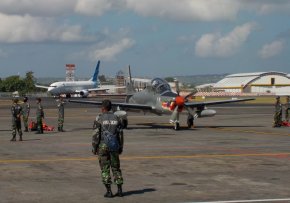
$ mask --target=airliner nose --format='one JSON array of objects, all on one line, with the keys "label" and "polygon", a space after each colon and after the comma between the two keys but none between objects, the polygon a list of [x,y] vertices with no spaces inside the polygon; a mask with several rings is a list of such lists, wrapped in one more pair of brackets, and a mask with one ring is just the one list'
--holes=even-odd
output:
[{"label": "airliner nose", "polygon": [[54,88],[55,87],[48,87],[48,92],[52,92]]}]

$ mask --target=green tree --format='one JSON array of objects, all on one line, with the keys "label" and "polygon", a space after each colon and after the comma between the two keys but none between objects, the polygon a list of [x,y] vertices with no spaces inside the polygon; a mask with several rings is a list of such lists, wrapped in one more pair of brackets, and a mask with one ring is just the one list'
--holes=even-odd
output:
[{"label": "green tree", "polygon": [[34,72],[31,71],[27,72],[25,77],[24,80],[25,86],[24,93],[33,92],[37,89],[36,88],[34,84],[35,79],[33,75],[33,73]]},{"label": "green tree", "polygon": [[19,76],[15,75],[13,76],[7,77],[2,83],[2,89],[6,92],[15,92],[13,91],[23,92],[25,88],[25,83]]},{"label": "green tree", "polygon": [[168,82],[174,82],[175,79],[172,77],[167,77],[163,79],[166,80]]},{"label": "green tree", "polygon": [[3,92],[3,87],[2,89],[3,83],[3,82],[1,78],[0,79],[0,92]]}]

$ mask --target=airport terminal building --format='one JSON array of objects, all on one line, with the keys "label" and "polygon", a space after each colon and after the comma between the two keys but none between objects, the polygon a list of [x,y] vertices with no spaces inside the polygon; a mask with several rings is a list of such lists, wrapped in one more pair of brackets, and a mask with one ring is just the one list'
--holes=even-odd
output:
[{"label": "airport terminal building", "polygon": [[264,94],[262,93],[275,94],[290,94],[290,75],[285,73],[272,71],[270,72],[264,72],[246,73],[234,74],[226,76],[226,77],[213,85],[213,90],[216,92],[242,93],[258,93]]}]

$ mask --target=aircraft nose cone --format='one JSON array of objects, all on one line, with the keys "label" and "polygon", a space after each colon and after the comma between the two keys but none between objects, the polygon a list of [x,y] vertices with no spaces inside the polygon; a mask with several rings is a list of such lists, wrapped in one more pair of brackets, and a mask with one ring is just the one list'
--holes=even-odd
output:
[{"label": "aircraft nose cone", "polygon": [[183,97],[179,96],[178,95],[175,99],[176,105],[179,106],[183,106],[185,102],[185,99]]}]

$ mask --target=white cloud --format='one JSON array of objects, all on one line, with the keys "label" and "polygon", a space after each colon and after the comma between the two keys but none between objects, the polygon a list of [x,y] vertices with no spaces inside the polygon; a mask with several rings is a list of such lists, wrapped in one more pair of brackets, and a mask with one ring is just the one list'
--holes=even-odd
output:
[{"label": "white cloud", "polygon": [[180,1],[172,0],[125,0],[128,8],[133,10],[138,13],[145,16],[155,16],[173,19],[182,20],[199,20],[208,21],[227,20],[231,20],[235,18],[238,12],[239,8],[239,2],[231,0],[184,0]]},{"label": "white cloud", "polygon": [[272,42],[268,44],[266,44],[264,45],[259,52],[260,57],[263,58],[268,58],[273,57],[277,55],[283,51],[284,47],[284,41],[282,40],[277,40]]},{"label": "white cloud", "polygon": [[283,12],[288,13],[290,10],[290,4],[289,0],[262,0],[264,1],[258,0],[239,0],[240,2],[241,8],[244,10],[253,10],[258,13],[261,14],[279,13]]},{"label": "white cloud", "polygon": [[228,57],[232,55],[237,52],[239,48],[243,45],[252,31],[255,27],[255,23],[247,23],[243,25],[235,27],[231,32],[224,36],[223,36],[219,33],[214,33],[204,34],[197,42],[195,48],[195,54],[200,57]]},{"label": "white cloud", "polygon": [[75,11],[78,13],[91,16],[100,16],[105,12],[111,9],[112,7],[112,2],[107,0],[78,0],[78,1],[75,7]]},{"label": "white cloud", "polygon": [[131,10],[140,15],[147,16],[155,16],[169,19],[185,21],[209,21],[234,20],[241,10],[253,11],[262,14],[267,14],[273,12],[279,12],[283,11],[287,13],[290,11],[290,2],[286,0],[229,0],[166,0],[89,0],[27,0],[0,0],[0,13],[4,13],[8,15],[15,15],[46,16],[65,16],[77,14],[92,16],[100,16],[106,12],[112,10],[122,10],[126,9]]},{"label": "white cloud", "polygon": [[33,16],[52,16],[69,14],[72,10],[73,11],[76,4],[77,0],[24,0],[1,0],[0,3],[0,12],[3,13],[10,15],[28,15],[26,14]]},{"label": "white cloud", "polygon": [[90,59],[90,60],[94,61],[99,60],[109,61],[114,60],[116,56],[120,54],[124,51],[132,47],[135,43],[136,42],[132,39],[128,38],[123,38],[116,42],[108,44],[98,44],[90,49],[87,54],[82,54],[84,55],[88,55]]},{"label": "white cloud", "polygon": [[58,25],[52,18],[48,18],[32,17],[28,15],[21,16],[0,14],[0,42],[5,43],[33,42],[53,41],[66,42],[74,42],[93,41],[94,37],[83,34],[81,26],[77,25],[72,26],[66,25]]}]

